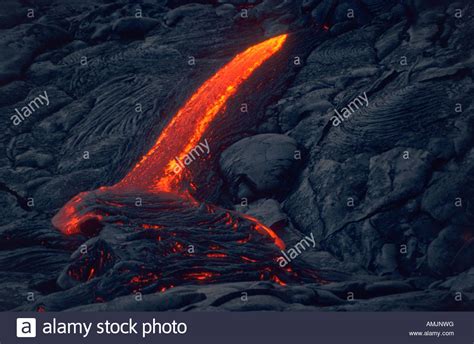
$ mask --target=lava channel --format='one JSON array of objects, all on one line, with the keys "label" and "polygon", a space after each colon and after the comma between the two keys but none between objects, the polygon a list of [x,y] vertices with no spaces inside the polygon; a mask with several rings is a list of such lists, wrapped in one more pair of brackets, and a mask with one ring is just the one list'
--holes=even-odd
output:
[{"label": "lava channel", "polygon": [[[238,90],[241,85],[266,61],[281,49],[287,38],[286,33],[250,47],[237,55],[200,86],[172,118],[162,131],[152,147],[136,164],[122,180],[112,186],[104,186],[94,191],[82,192],[70,200],[52,219],[52,224],[66,235],[83,234],[87,236],[95,236],[105,223],[110,223],[122,213],[127,213],[123,207],[133,208],[133,202],[123,200],[124,196],[134,199],[133,195],[149,195],[172,194],[182,200],[183,206],[194,206],[214,214],[216,207],[202,204],[193,199],[186,186],[192,183],[190,171],[178,167],[176,157],[181,159],[202,140],[204,134],[211,123],[219,114],[225,111],[226,103]],[[262,242],[272,242],[275,246],[272,262],[286,246],[282,239],[270,228],[260,223],[252,217],[227,210],[219,210],[220,215],[224,212],[229,219],[224,225],[234,231],[245,223],[246,228],[251,228],[253,239],[260,237]],[[215,274],[190,272],[183,279],[204,280],[214,278]],[[222,260],[227,258],[228,252],[207,252],[208,259]],[[143,223],[139,225],[142,230],[160,231],[161,225],[154,223]],[[99,266],[85,273],[88,281],[103,267]],[[255,259],[241,254],[239,259],[252,265]],[[134,215],[134,221],[146,215],[141,212]],[[274,275],[270,279],[282,284],[281,279]],[[128,219],[112,222],[123,225]],[[178,247],[169,249],[174,252],[182,248]],[[240,238],[238,243],[245,243],[245,238]],[[268,261],[268,255],[264,259]]]}]

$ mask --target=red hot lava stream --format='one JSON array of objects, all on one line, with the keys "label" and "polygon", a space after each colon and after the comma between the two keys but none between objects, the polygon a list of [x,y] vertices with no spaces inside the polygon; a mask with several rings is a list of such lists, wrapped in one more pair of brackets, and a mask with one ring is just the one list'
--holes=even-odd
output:
[{"label": "red hot lava stream", "polygon": [[[198,90],[191,96],[165,127],[152,147],[120,182],[110,187],[102,187],[93,192],[103,192],[126,193],[136,191],[148,193],[169,192],[176,193],[184,198],[190,197],[186,190],[182,190],[187,171],[178,165],[176,159],[182,160],[201,140],[206,130],[217,115],[225,110],[228,99],[234,95],[242,84],[251,76],[253,72],[272,56],[281,49],[287,37],[286,33],[250,47],[237,55],[200,86]],[[75,234],[80,232],[80,225],[88,220],[94,219],[101,220],[103,215],[92,213],[81,214],[81,203],[89,193],[83,192],[71,199],[56,215],[52,221],[54,226],[66,234]],[[270,237],[278,248],[284,249],[285,245],[273,230],[260,223],[255,219],[246,215],[239,215],[254,224],[254,228],[261,234]]]}]

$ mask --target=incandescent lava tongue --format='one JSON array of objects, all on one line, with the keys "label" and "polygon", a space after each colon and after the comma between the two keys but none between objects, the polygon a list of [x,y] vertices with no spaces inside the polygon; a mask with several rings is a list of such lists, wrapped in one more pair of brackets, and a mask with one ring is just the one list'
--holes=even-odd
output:
[{"label": "incandescent lava tongue", "polygon": [[183,171],[177,163],[176,157],[181,160],[201,141],[206,130],[218,114],[224,110],[227,100],[236,93],[241,84],[250,77],[254,71],[280,49],[287,38],[285,34],[267,40],[251,47],[235,56],[232,60],[219,70],[200,87],[174,116],[162,132],[151,149],[141,159],[127,175],[117,184],[113,188],[119,189],[142,188],[151,191],[180,192],[182,187]]},{"label": "incandescent lava tongue", "polygon": [[[185,199],[192,199],[187,190],[182,186],[191,182],[183,183],[185,177],[190,178],[189,171],[177,167],[176,157],[180,160],[200,141],[207,128],[217,115],[224,110],[227,100],[236,93],[240,85],[260,66],[281,48],[288,35],[284,34],[255,45],[236,55],[232,60],[219,70],[198,89],[175,115],[163,130],[153,146],[121,181],[111,187],[103,187],[91,192],[84,192],[76,196],[66,204],[52,220],[54,226],[66,234],[73,234],[81,232],[93,232],[100,227],[100,222],[104,215],[98,208],[88,212],[84,204],[103,193],[131,193],[136,191],[153,193],[162,192],[172,192]],[[283,248],[283,242],[271,229],[259,224],[257,230],[271,237],[278,247]],[[248,221],[257,222],[253,218]]]}]

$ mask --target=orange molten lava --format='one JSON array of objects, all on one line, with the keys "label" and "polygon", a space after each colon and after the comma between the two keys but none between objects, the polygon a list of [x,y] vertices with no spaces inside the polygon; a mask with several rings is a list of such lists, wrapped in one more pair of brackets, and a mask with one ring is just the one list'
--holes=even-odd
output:
[{"label": "orange molten lava", "polygon": [[140,189],[144,188],[150,191],[157,191],[176,192],[183,177],[184,170],[176,160],[183,161],[186,156],[203,138],[203,134],[219,112],[223,110],[228,99],[235,94],[240,85],[262,64],[281,48],[288,35],[284,34],[267,40],[251,47],[236,56],[209,79],[200,87],[176,114],[162,132],[151,149],[141,159],[134,167],[114,188],[133,188]]},{"label": "orange molten lava", "polygon": [[[183,190],[183,182],[186,171],[183,164],[178,164],[204,139],[203,135],[210,124],[218,114],[224,110],[227,100],[234,95],[241,84],[250,77],[253,72],[280,49],[287,38],[287,33],[255,45],[238,54],[234,58],[211,77],[193,94],[165,127],[153,146],[121,181],[110,187],[102,187],[90,193],[81,193],[68,202],[53,219],[53,225],[66,234],[79,233],[80,224],[88,220],[101,220],[103,215],[91,213],[81,214],[80,202],[93,193],[106,191],[117,192],[128,192],[134,190],[148,192],[173,192],[192,200],[187,190]],[[272,230],[249,216],[242,216],[253,224],[255,230],[264,235],[270,236],[280,249],[284,249],[284,243]]]}]

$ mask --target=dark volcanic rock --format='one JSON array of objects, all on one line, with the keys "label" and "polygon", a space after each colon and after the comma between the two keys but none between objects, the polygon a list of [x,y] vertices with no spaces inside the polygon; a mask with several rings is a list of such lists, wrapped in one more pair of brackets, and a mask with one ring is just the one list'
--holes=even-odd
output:
[{"label": "dark volcanic rock", "polygon": [[282,228],[286,226],[288,222],[288,218],[282,211],[280,205],[276,200],[272,199],[263,199],[252,203],[245,207],[239,205],[237,208],[238,210],[250,215],[254,217],[266,225],[273,228]]},{"label": "dark volcanic rock", "polygon": [[413,291],[413,287],[409,284],[401,281],[383,281],[381,282],[377,282],[366,286],[365,292],[371,297],[375,297],[383,295],[400,294],[408,292]]},{"label": "dark volcanic rock", "polygon": [[349,302],[344,305],[329,307],[325,310],[332,311],[382,311],[414,311],[419,309],[423,309],[431,311],[439,311],[443,310],[458,311],[467,311],[473,308],[473,300],[467,300],[464,302],[456,302],[452,294],[445,291],[417,291],[413,292],[380,297],[367,300],[357,300],[353,302]]},{"label": "dark volcanic rock", "polygon": [[474,268],[471,269],[454,277],[448,279],[444,282],[437,287],[439,288],[448,289],[454,292],[461,292],[474,293]]},{"label": "dark volcanic rock", "polygon": [[220,161],[220,167],[226,179],[230,184],[235,196],[239,198],[244,197],[249,198],[253,198],[259,195],[268,195],[280,193],[289,187],[289,176],[291,175],[298,163],[297,148],[296,142],[288,136],[273,134],[262,134],[246,138],[234,144],[222,153]]},{"label": "dark volcanic rock", "polygon": [[12,80],[18,79],[25,68],[29,66],[35,56],[46,49],[54,47],[63,44],[71,38],[66,31],[56,26],[46,25],[37,23],[35,24],[26,24],[10,29],[4,31],[0,43],[0,84],[6,83]]},{"label": "dark volcanic rock", "polygon": [[156,26],[160,24],[160,21],[150,18],[144,18],[128,17],[119,19],[114,23],[112,27],[112,31],[116,32],[121,36],[125,38],[139,38],[144,36],[145,34]]},{"label": "dark volcanic rock", "polygon": [[428,265],[434,274],[442,275],[451,274],[462,271],[470,267],[474,264],[474,249],[472,241],[473,229],[457,226],[449,226],[441,231],[436,239],[432,241],[428,248],[427,255]]}]

